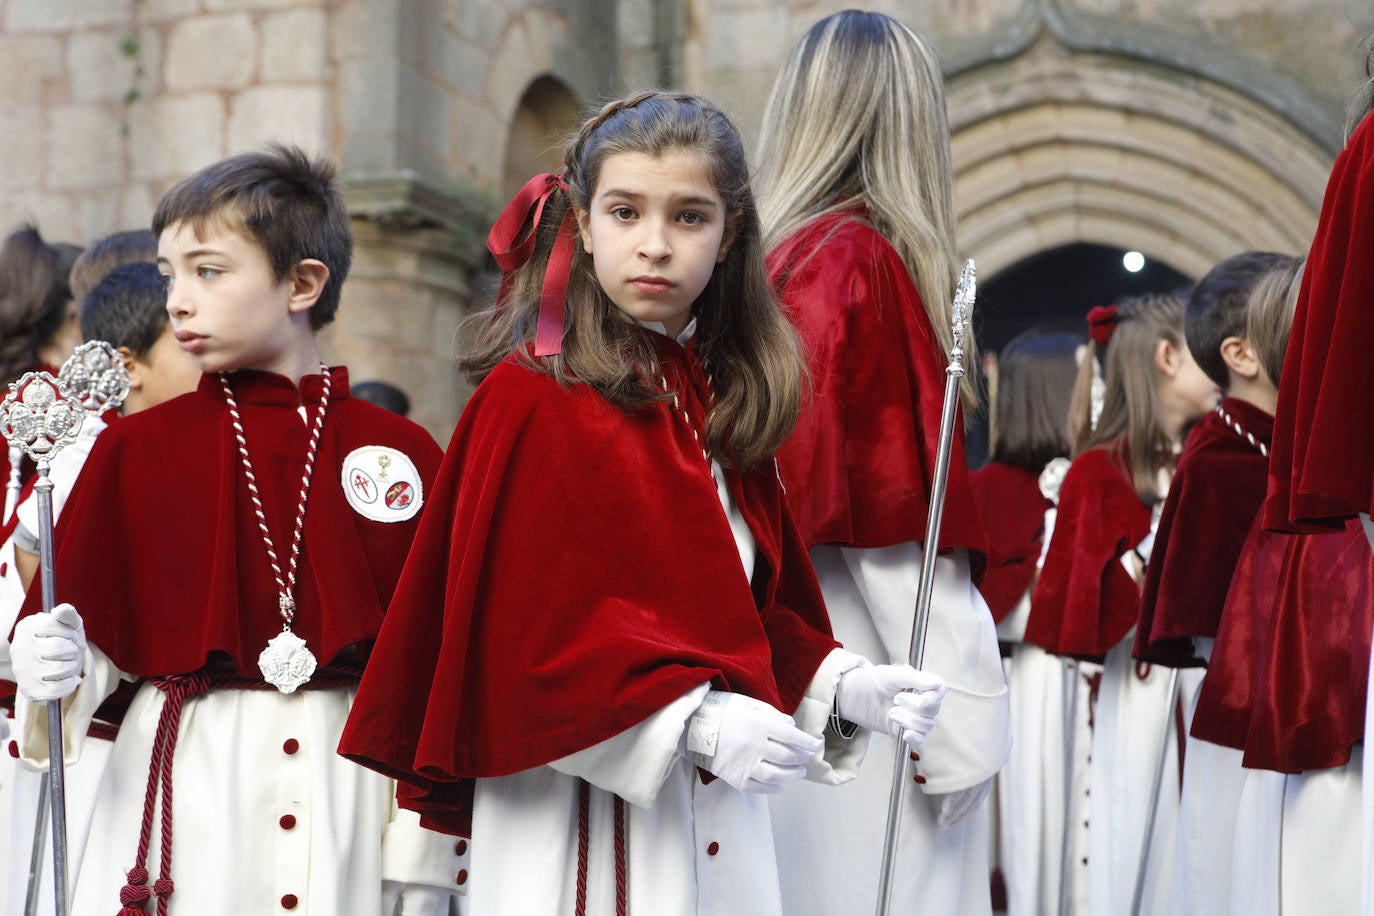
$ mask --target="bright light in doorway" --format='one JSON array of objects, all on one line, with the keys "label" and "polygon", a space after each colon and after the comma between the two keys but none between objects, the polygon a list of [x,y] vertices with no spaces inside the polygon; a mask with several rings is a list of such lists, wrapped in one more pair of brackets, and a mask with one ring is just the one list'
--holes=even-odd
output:
[{"label": "bright light in doorway", "polygon": [[1123,256],[1123,265],[1126,270],[1132,273],[1137,273],[1143,269],[1145,262],[1145,257],[1140,251],[1127,251]]}]

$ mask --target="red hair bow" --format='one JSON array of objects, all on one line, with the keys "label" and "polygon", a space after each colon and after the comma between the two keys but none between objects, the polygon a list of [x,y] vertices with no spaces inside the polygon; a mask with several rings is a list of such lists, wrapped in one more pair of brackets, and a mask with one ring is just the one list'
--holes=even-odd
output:
[{"label": "red hair bow", "polygon": [[[504,274],[499,298],[504,299],[508,293],[509,275],[526,263],[533,253],[544,206],[555,192],[568,192],[563,177],[545,173],[531,178],[514,197],[493,225],[487,240],[488,248]],[[561,222],[545,270],[535,337],[535,356],[560,354],[565,320],[566,299],[575,244],[575,213],[570,205]]]},{"label": "red hair bow", "polygon": [[1098,306],[1093,308],[1088,312],[1087,319],[1090,337],[1099,348],[1105,347],[1108,343],[1118,322],[1118,307],[1114,304],[1107,306]]}]

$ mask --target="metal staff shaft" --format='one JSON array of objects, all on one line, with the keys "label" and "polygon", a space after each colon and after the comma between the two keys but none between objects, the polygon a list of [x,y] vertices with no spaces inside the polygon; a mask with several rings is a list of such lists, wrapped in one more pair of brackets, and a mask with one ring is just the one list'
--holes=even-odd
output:
[{"label": "metal staff shaft", "polygon": [[1080,693],[1080,661],[1074,658],[1069,665],[1071,681],[1066,731],[1064,742],[1065,766],[1063,818],[1063,833],[1061,845],[1059,910],[1060,916],[1068,916],[1071,909],[1069,891],[1071,840],[1070,828],[1074,797],[1074,776],[1076,760],[1077,718]]},{"label": "metal staff shaft", "polygon": [[[53,845],[54,879],[54,899],[57,916],[68,916],[67,851],[64,758],[61,700],[52,700],[47,703],[49,738],[49,766],[48,775]],[[52,482],[48,475],[49,461],[45,457],[38,462],[38,478],[35,485],[39,528],[41,594],[44,613],[51,613],[55,604],[53,543]]]},{"label": "metal staff shaft", "polygon": [[1178,692],[1179,668],[1171,668],[1168,683],[1166,709],[1155,773],[1140,857],[1135,878],[1131,913],[1139,916],[1143,904],[1144,888],[1149,864],[1152,841],[1167,760],[1169,734],[1173,728]]},{"label": "metal staff shaft", "polygon": [[[909,652],[910,665],[919,670],[923,664],[940,531],[949,473],[955,423],[959,401],[959,384],[964,373],[962,343],[972,303],[974,286],[974,263],[971,259],[965,263],[954,302],[953,343],[950,363],[947,368],[936,463],[932,483],[913,628]],[[876,912],[878,916],[887,916],[890,907],[901,816],[904,809],[908,778],[906,745],[899,739],[896,745]]]},{"label": "metal staff shaft", "polygon": [[47,842],[47,833],[49,792],[48,777],[45,773],[40,781],[36,810],[36,817],[27,884],[24,914],[28,916],[37,916],[43,861],[43,851]]}]

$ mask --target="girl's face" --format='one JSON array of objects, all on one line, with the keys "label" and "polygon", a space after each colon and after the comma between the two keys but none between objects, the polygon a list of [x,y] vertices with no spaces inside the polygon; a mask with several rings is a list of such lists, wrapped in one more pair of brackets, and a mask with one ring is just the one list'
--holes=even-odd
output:
[{"label": "girl's face", "polygon": [[588,209],[577,213],[582,244],[592,257],[598,282],[616,306],[636,320],[662,322],[669,336],[677,337],[689,322],[692,305],[704,289],[718,263],[724,259],[735,236],[738,213],[727,213],[724,201],[711,182],[707,158],[695,151],[673,150],[657,156],[636,152],[616,152],[604,158],[596,187],[592,189]]}]

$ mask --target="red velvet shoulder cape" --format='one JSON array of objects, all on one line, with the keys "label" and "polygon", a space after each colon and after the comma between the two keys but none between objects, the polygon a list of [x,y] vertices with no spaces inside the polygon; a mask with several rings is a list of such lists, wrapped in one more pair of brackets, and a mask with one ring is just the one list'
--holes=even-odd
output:
[{"label": "red velvet shoulder cape", "polygon": [[1038,473],[1008,464],[990,462],[970,475],[972,491],[988,541],[989,549],[988,566],[978,587],[989,606],[995,621],[999,623],[1011,613],[1032,585],[1043,544],[1045,512],[1054,504],[1041,493]]},{"label": "red velvet shoulder cape", "polygon": [[[1140,616],[1134,649],[1136,659],[1176,666],[1200,664],[1193,651],[1192,638],[1215,638],[1231,580],[1248,531],[1265,498],[1268,464],[1267,458],[1212,410],[1193,427],[1181,455],[1164,504],[1148,569],[1142,586]],[[1226,397],[1220,407],[1266,447],[1272,435],[1272,416],[1243,400]]]},{"label": "red velvet shoulder cape", "polygon": [[1369,409],[1369,393],[1374,390],[1374,310],[1374,146],[1374,118],[1366,116],[1336,160],[1305,269],[1280,385],[1266,507],[1266,525],[1293,531],[1339,530],[1341,521],[1374,508],[1374,420]]},{"label": "red velvet shoulder cape", "polygon": [[1055,654],[1099,660],[1126,636],[1139,617],[1139,589],[1119,559],[1140,542],[1149,531],[1151,511],[1140,499],[1126,474],[1123,449],[1105,446],[1088,450],[1074,460],[1063,481],[1054,532],[1033,596],[1025,640]]},{"label": "red velvet shoulder cape", "polygon": [[1246,767],[1291,772],[1340,767],[1349,761],[1351,745],[1364,738],[1364,716],[1374,605],[1374,559],[1359,521],[1350,521],[1342,534],[1291,537],[1276,590],[1269,633],[1255,671],[1255,689],[1243,761]]},{"label": "red velvet shoulder cape", "polygon": [[[808,546],[824,543],[860,547],[878,547],[925,539],[930,486],[936,459],[947,364],[918,293],[904,264],[888,241],[854,211],[818,218],[782,242],[767,258],[771,278],[800,333],[811,369],[813,389],[794,434],[778,453],[789,501]],[[975,578],[980,576],[987,550],[968,478],[962,417],[956,423],[940,540],[941,548],[965,547],[971,551]]]},{"label": "red velvet shoulder cape", "polygon": [[[73,603],[84,616],[87,637],[124,672],[146,677],[195,671],[214,654],[229,658],[240,675],[260,678],[256,657],[280,629],[277,590],[258,528],[218,376],[206,375],[196,391],[121,420],[98,437],[56,529],[56,598]],[[297,614],[294,628],[323,665],[344,649],[374,639],[419,519],[395,523],[370,521],[348,505],[341,484],[342,463],[351,450],[370,445],[390,446],[411,458],[428,490],[442,454],[430,435],[415,423],[348,395],[347,371],[333,369],[334,384],[310,490],[296,590]],[[320,374],[303,378],[300,391],[285,377],[245,369],[231,375],[269,525],[284,571],[309,433],[297,410],[303,399],[313,413],[323,384]],[[23,614],[39,610],[39,589],[30,590]]]},{"label": "red velvet shoulder cape", "polygon": [[[628,412],[609,403],[588,385],[567,386],[509,356],[483,381],[464,410],[445,457],[428,510],[361,684],[339,752],[405,782],[401,803],[421,811],[426,824],[461,835],[469,829],[472,779],[523,771],[590,747],[633,726],[702,682],[759,698],[786,712],[794,711],[820,662],[835,645],[806,549],[788,515],[772,463],[749,473],[727,472],[728,485],[757,542],[758,558],[752,589],[701,450],[681,413],[670,400]],[[704,416],[698,391],[706,383],[697,363],[675,344],[655,334],[666,378],[699,428]]]}]

